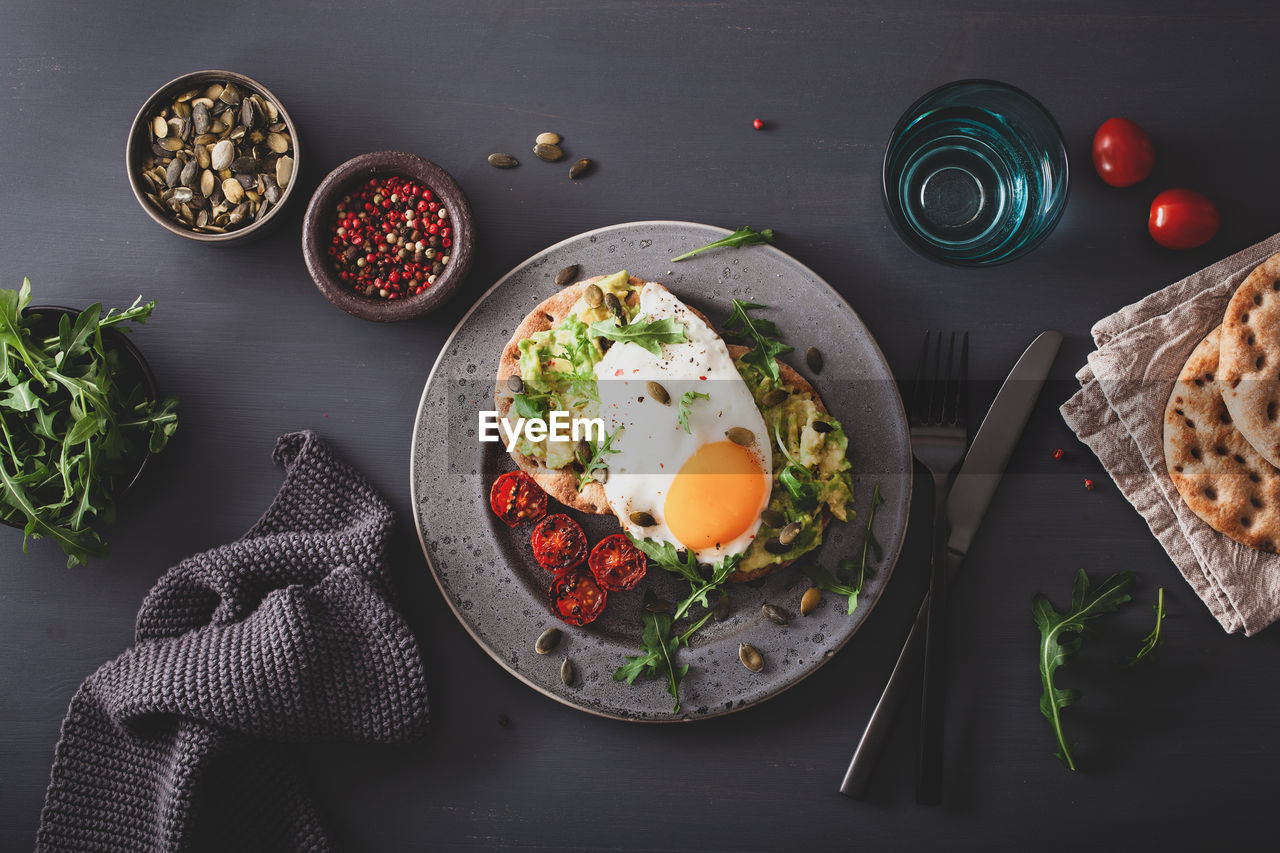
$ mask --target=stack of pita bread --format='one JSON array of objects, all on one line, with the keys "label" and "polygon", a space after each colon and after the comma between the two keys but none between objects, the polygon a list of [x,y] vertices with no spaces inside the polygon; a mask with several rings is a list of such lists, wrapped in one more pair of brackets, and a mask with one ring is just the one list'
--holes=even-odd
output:
[{"label": "stack of pita bread", "polygon": [[1238,542],[1274,554],[1280,547],[1280,256],[1276,254],[1257,267],[1238,288],[1228,304],[1222,324],[1209,333],[1187,359],[1167,403],[1163,431],[1165,460],[1170,475],[1185,504],[1211,527]]}]

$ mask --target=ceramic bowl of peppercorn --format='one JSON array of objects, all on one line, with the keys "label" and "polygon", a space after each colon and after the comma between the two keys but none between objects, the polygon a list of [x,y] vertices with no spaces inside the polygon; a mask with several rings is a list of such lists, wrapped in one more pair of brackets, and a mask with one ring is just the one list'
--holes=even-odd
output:
[{"label": "ceramic bowl of peppercorn", "polygon": [[184,238],[215,245],[244,244],[264,234],[293,195],[299,164],[296,128],[278,99],[257,80],[230,71],[208,70],[183,75],[162,86],[143,105],[133,122],[126,149],[126,163],[132,190],[146,213],[165,229]]},{"label": "ceramic bowl of peppercorn", "polygon": [[444,303],[467,275],[474,253],[474,226],[469,204],[459,185],[440,166],[413,154],[389,151],[368,153],[349,160],[328,175],[311,198],[303,222],[303,252],[307,267],[320,292],[333,304],[355,317],[378,322],[402,321],[423,316]]}]

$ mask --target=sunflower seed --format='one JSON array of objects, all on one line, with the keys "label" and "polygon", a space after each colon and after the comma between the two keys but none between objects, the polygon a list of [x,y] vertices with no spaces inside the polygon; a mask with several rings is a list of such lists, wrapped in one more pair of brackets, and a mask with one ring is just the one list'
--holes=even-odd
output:
[{"label": "sunflower seed", "polygon": [[561,629],[552,627],[545,630],[537,639],[535,645],[535,650],[538,654],[543,655],[549,654],[559,645],[562,635]]},{"label": "sunflower seed", "polygon": [[802,615],[810,615],[819,605],[822,598],[822,591],[816,587],[810,587],[804,594],[801,600],[800,611]]},{"label": "sunflower seed", "polygon": [[815,347],[809,347],[805,354],[805,360],[807,365],[812,372],[816,374],[822,371],[824,364],[823,356],[819,350]]},{"label": "sunflower seed", "polygon": [[746,447],[754,445],[755,440],[755,435],[751,430],[744,427],[733,427],[726,431],[726,436],[735,444]]},{"label": "sunflower seed", "polygon": [[[580,268],[578,264],[572,264],[561,269],[555,276],[555,282],[557,286],[564,286],[569,284],[575,279],[579,272]],[[599,291],[598,286],[595,290]]]},{"label": "sunflower seed", "polygon": [[789,613],[781,608],[769,603],[766,603],[761,606],[762,613],[767,620],[779,626],[787,626],[790,622],[790,617]]},{"label": "sunflower seed", "polygon": [[545,161],[552,162],[560,160],[563,156],[563,151],[558,145],[552,144],[539,143],[534,146],[533,152],[536,156]]},{"label": "sunflower seed", "polygon": [[564,685],[571,686],[575,678],[575,670],[574,666],[568,657],[565,657],[562,663],[560,671],[561,679]]},{"label": "sunflower seed", "polygon": [[583,158],[576,161],[571,167],[569,171],[569,176],[571,180],[575,180],[586,174],[590,169],[592,165],[592,161],[587,158]]},{"label": "sunflower seed", "polygon": [[814,431],[820,434],[824,434],[833,431],[834,427],[831,423],[819,420],[815,420],[810,425]]},{"label": "sunflower seed", "polygon": [[543,132],[536,137],[535,142],[538,144],[559,145],[561,138],[559,134],[552,132]]},{"label": "sunflower seed", "polygon": [[497,168],[507,169],[515,167],[519,165],[519,161],[513,156],[505,153],[497,152],[489,155],[487,159],[488,163]]},{"label": "sunflower seed", "polygon": [[786,523],[786,518],[783,512],[767,508],[761,511],[761,520],[770,527],[775,528],[782,528]]},{"label": "sunflower seed", "polygon": [[517,374],[513,374],[507,378],[506,382],[508,389],[515,393],[523,393],[525,386],[521,376]]},{"label": "sunflower seed", "polygon": [[631,523],[641,527],[650,527],[656,525],[656,520],[650,513],[643,511],[633,511],[629,516]]},{"label": "sunflower seed", "polygon": [[789,547],[793,544],[803,529],[803,524],[799,521],[793,521],[781,529],[778,535],[778,540],[784,545]]},{"label": "sunflower seed", "polygon": [[714,620],[718,622],[722,622],[730,615],[732,602],[730,595],[724,592],[717,600],[712,609],[712,615]]},{"label": "sunflower seed", "polygon": [[665,387],[655,381],[648,381],[646,385],[646,389],[650,397],[664,405],[668,405],[670,401],[670,396]]},{"label": "sunflower seed", "polygon": [[752,645],[745,643],[740,643],[739,652],[739,658],[743,665],[749,670],[753,672],[761,672],[764,668],[765,662],[762,654]]},{"label": "sunflower seed", "polygon": [[766,393],[762,399],[763,404],[767,407],[773,407],[779,405],[787,400],[789,396],[788,392],[780,388],[774,389]]}]

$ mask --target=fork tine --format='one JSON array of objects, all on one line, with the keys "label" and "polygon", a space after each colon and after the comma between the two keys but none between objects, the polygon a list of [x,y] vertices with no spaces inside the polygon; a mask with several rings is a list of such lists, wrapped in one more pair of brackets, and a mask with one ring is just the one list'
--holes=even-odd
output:
[{"label": "fork tine", "polygon": [[914,423],[925,423],[928,419],[928,397],[925,387],[925,376],[930,336],[930,332],[926,330],[923,340],[921,352],[917,364],[917,370],[911,390],[912,400],[909,416]]},{"label": "fork tine", "polygon": [[[941,381],[942,385],[941,402],[937,424],[954,423],[955,407],[954,408],[955,390],[957,384],[955,374],[955,333],[951,332],[949,339],[945,373]],[[941,346],[941,334],[939,340],[939,349]]]}]

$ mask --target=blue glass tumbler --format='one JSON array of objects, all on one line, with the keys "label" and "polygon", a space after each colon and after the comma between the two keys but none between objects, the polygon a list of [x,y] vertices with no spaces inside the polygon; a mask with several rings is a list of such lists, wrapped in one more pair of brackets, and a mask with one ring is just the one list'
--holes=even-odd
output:
[{"label": "blue glass tumbler", "polygon": [[904,113],[890,136],[883,163],[883,192],[887,211],[900,236],[913,248],[928,257],[957,266],[989,266],[1019,258],[1043,242],[1061,217],[1068,193],[1068,163],[1065,143],[1056,122],[1040,103],[1018,88],[990,80],[963,80],[943,85],[920,98]]}]

